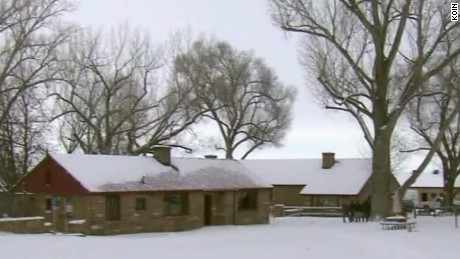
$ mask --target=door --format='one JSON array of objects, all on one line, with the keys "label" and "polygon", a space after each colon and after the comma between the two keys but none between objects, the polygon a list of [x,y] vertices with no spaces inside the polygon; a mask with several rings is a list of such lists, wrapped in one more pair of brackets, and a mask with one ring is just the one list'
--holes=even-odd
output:
[{"label": "door", "polygon": [[205,195],[204,198],[204,225],[211,225],[212,223],[212,196],[210,195]]}]

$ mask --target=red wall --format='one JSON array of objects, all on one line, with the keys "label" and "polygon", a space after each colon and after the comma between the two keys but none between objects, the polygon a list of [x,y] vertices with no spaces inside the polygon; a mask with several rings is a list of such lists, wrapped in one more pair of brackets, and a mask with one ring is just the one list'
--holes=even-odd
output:
[{"label": "red wall", "polygon": [[[34,169],[13,188],[13,192],[23,192],[23,191],[40,194],[61,195],[77,195],[86,194],[89,192],[63,168],[55,161],[50,156],[46,156]],[[46,184],[47,172],[49,172],[51,179],[50,184]]]}]

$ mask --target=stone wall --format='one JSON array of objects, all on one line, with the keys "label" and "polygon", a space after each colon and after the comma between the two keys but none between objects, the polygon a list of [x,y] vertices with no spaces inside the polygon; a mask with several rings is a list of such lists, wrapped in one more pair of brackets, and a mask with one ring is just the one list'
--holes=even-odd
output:
[{"label": "stone wall", "polygon": [[10,214],[8,213],[10,209],[9,210],[11,200],[7,194],[8,193],[2,192],[0,192],[0,217],[5,214]]},{"label": "stone wall", "polygon": [[0,194],[0,217],[6,215],[10,217],[28,217],[32,216],[37,215],[37,211],[35,207],[35,195],[29,194],[13,194],[4,192]]},{"label": "stone wall", "polygon": [[302,189],[303,189],[305,185],[275,185],[273,189],[273,204],[282,204],[286,206],[310,206],[311,201],[312,200],[307,197],[299,194]]},{"label": "stone wall", "polygon": [[[34,210],[35,215],[39,215],[44,217],[45,222],[52,223],[51,229],[52,231],[61,232],[72,232],[68,222],[74,220],[85,219],[91,216],[90,196],[59,197],[47,195],[34,195],[35,205],[34,203],[35,209]],[[47,205],[47,200],[52,198],[57,199],[58,201],[58,206],[57,210],[53,211]],[[66,200],[70,201],[71,206],[66,209]]]},{"label": "stone wall", "polygon": [[311,203],[306,206],[319,207],[341,207],[344,202],[349,203],[353,200],[358,200],[358,196],[354,195],[304,195],[305,197],[311,201]]},{"label": "stone wall", "polygon": [[[159,192],[146,194],[125,194],[120,196],[121,214],[121,220],[111,221],[105,220],[105,196],[91,196],[90,215],[86,217],[87,223],[86,233],[91,234],[120,234],[146,232],[158,232],[181,231],[199,228],[204,225],[204,195],[212,195],[212,214],[211,225],[216,225],[267,224],[269,220],[270,190],[260,190],[258,193],[258,203],[257,210],[251,211],[238,211],[237,204],[238,206],[239,193],[231,191],[211,192],[190,192],[188,198],[189,202],[187,215],[171,216],[164,215],[163,204],[164,193]],[[141,211],[135,210],[135,198],[146,198],[146,209]]]},{"label": "stone wall", "polygon": [[[202,192],[190,192],[188,196],[189,204],[187,214],[178,216],[165,216],[163,210],[164,206],[163,203],[164,193],[158,192],[147,194],[124,194],[120,196],[120,204],[121,220],[107,221],[105,216],[105,196],[92,196],[88,198],[91,199],[90,214],[87,218],[87,227],[86,232],[89,234],[121,234],[147,232],[180,231],[195,229],[203,226],[203,196]],[[136,210],[135,205],[136,198],[146,198],[146,210]]]},{"label": "stone wall", "polygon": [[[249,211],[242,211],[238,210],[237,203],[235,205],[234,209],[236,212],[235,225],[258,224],[269,224],[269,219],[271,200],[270,201],[271,193],[271,189],[266,189],[264,190],[259,190],[257,197],[258,198],[257,205],[257,210]],[[240,193],[236,192],[236,199],[238,200]]]},{"label": "stone wall", "polygon": [[272,216],[275,217],[283,217],[285,216],[284,209],[284,205],[282,204],[276,204],[270,207],[271,213]]},{"label": "stone wall", "polygon": [[[51,230],[59,232],[71,232],[97,235],[122,234],[148,232],[165,232],[190,230],[204,226],[204,195],[210,195],[212,199],[212,212],[211,225],[256,224],[269,223],[270,189],[258,191],[257,210],[251,211],[238,211],[239,191],[222,191],[210,192],[196,191],[188,192],[188,210],[186,214],[175,216],[164,215],[164,192],[137,193],[128,193],[120,194],[120,220],[106,220],[106,196],[101,195],[76,196],[71,198],[73,209],[72,213],[66,213],[64,202],[67,197],[56,197],[60,202],[57,210],[53,211],[47,210],[46,199],[53,197],[44,195],[34,195],[38,215],[44,216],[44,222],[53,223]],[[146,210],[136,210],[136,198],[146,198]],[[85,220],[83,224],[68,224],[80,220]]]},{"label": "stone wall", "polygon": [[0,232],[24,233],[42,233],[46,232],[46,228],[44,224],[44,217],[25,217],[23,218],[0,218]]}]

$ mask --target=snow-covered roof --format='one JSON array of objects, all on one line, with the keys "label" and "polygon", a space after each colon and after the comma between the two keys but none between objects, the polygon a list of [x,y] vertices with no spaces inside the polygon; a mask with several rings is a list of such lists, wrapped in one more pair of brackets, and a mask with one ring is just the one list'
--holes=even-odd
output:
[{"label": "snow-covered roof", "polygon": [[175,190],[195,190],[253,188],[271,188],[272,186],[264,181],[244,166],[240,162],[232,160],[190,158],[172,158],[172,167],[163,165],[151,157],[139,156],[103,155],[61,154],[59,155],[51,155],[60,165],[87,189],[92,192],[113,192],[136,191]]},{"label": "snow-covered roof", "polygon": [[262,178],[273,185],[306,185],[300,193],[303,194],[322,194],[353,195],[359,193],[371,175],[371,159],[337,159],[332,168],[326,169],[322,169],[322,159],[259,159],[257,160],[244,160],[243,163]]},{"label": "snow-covered roof", "polygon": [[[442,161],[436,156],[434,156],[426,167],[423,173],[419,176],[415,182],[411,187],[416,188],[443,188],[443,172]],[[413,170],[419,167],[419,166],[425,158],[427,154],[415,154],[417,155],[412,155],[404,160],[398,167],[399,168],[396,172],[395,175],[398,181],[402,185],[411,175]],[[460,177],[457,177],[455,185],[456,188],[460,188]],[[435,170],[438,170],[438,174],[434,174]]]},{"label": "snow-covered roof", "polygon": [[228,159],[217,159],[195,158],[173,158],[172,162],[179,170],[183,174],[197,179],[199,184],[201,182],[205,183],[205,188],[220,188],[219,186],[246,188],[260,187],[271,188],[271,184],[264,180],[239,161]]},{"label": "snow-covered roof", "polygon": [[94,155],[80,154],[51,154],[51,157],[57,162],[89,191],[96,191],[101,186],[108,183],[116,184],[140,179],[144,176],[169,170],[169,168],[163,165],[151,157],[135,156]]},{"label": "snow-covered roof", "polygon": [[[437,175],[433,172],[438,169],[430,169],[425,171],[419,176],[415,182],[411,187],[416,188],[443,188],[443,171],[439,169]],[[402,184],[410,177],[411,173],[412,172],[406,172],[402,173],[400,173],[396,176],[401,185]],[[455,183],[455,187],[460,188],[460,177],[458,178],[457,178]]]}]

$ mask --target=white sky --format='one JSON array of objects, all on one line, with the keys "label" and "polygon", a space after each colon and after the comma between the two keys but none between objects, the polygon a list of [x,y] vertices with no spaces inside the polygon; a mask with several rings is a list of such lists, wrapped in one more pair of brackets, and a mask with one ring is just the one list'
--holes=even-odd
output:
[{"label": "white sky", "polygon": [[178,30],[190,28],[197,33],[203,32],[219,39],[227,41],[239,50],[253,50],[258,57],[264,58],[267,64],[273,68],[283,83],[296,86],[299,91],[295,109],[295,119],[282,148],[269,148],[253,152],[248,158],[311,158],[320,157],[322,151],[335,152],[338,157],[363,157],[363,151],[366,147],[362,134],[353,120],[345,114],[322,109],[306,89],[305,75],[298,62],[296,41],[287,39],[281,30],[274,26],[269,16],[266,0],[237,0],[227,1],[203,0],[81,0],[77,10],[70,18],[84,26],[109,28],[127,21],[133,27],[139,26],[149,31],[152,38],[161,41],[167,40],[169,35]]}]

